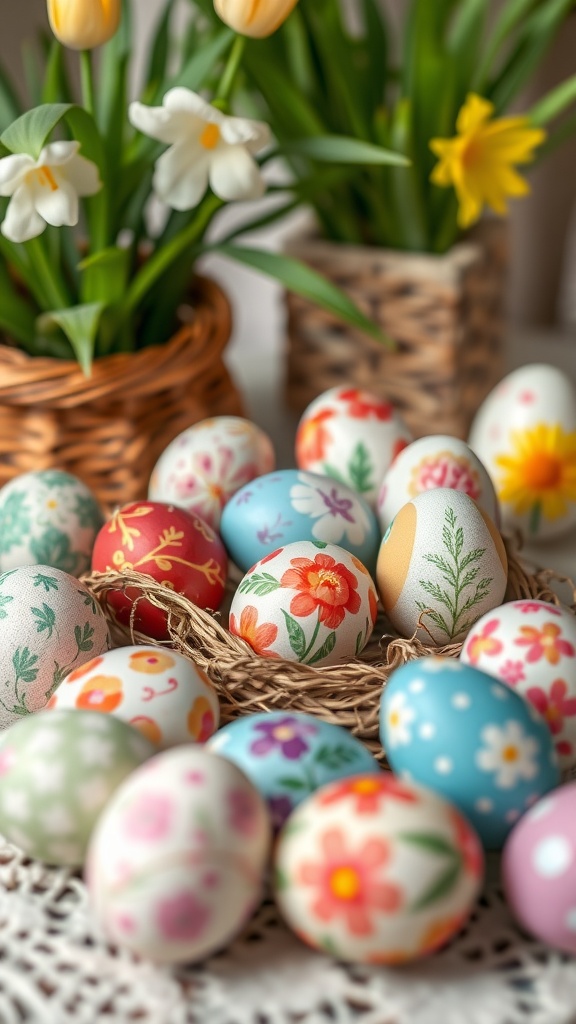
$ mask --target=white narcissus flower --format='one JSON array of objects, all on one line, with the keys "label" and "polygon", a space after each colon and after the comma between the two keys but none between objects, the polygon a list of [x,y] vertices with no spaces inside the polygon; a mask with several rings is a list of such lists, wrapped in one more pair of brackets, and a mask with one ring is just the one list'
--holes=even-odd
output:
[{"label": "white narcissus flower", "polygon": [[169,149],[156,162],[153,184],[157,196],[174,210],[185,211],[196,206],[202,198],[209,184],[216,195],[224,201],[257,199],[264,193],[265,185],[260,170],[252,156],[268,145],[271,132],[265,123],[225,115],[194,92],[178,86],[165,94],[162,107],[149,107],[135,101],[130,106],[129,115],[131,123],[144,134],[169,145]]},{"label": "white narcissus flower", "polygon": [[12,154],[0,159],[0,196],[12,197],[0,229],[3,235],[12,242],[21,243],[40,235],[48,224],[58,227],[77,225],[79,217],[79,197],[92,196],[100,190],[101,186],[98,169],[94,163],[79,155],[80,144],[76,141],[58,141],[45,146],[37,159],[26,153]]}]

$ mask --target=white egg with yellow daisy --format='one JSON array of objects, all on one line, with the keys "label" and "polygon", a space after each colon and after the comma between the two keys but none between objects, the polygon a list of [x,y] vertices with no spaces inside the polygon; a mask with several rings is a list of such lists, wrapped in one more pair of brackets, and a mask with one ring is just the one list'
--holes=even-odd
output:
[{"label": "white egg with yellow daisy", "polygon": [[484,401],[473,422],[468,443],[485,465],[493,481],[500,504],[503,529],[519,528],[529,540],[552,538],[566,532],[576,526],[576,386],[562,370],[547,364],[530,364],[514,371],[504,378]]}]

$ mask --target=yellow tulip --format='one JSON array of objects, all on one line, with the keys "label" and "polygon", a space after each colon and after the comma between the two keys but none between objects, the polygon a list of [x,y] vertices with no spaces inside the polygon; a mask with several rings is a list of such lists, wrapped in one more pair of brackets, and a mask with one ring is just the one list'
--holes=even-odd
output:
[{"label": "yellow tulip", "polygon": [[47,0],[48,14],[52,30],[57,39],[68,48],[79,50],[87,50],[100,46],[113,37],[119,26],[121,11],[121,0]]},{"label": "yellow tulip", "polygon": [[294,8],[298,0],[214,0],[214,8],[220,19],[237,32],[243,35],[258,38],[262,38],[270,35],[278,29]]}]

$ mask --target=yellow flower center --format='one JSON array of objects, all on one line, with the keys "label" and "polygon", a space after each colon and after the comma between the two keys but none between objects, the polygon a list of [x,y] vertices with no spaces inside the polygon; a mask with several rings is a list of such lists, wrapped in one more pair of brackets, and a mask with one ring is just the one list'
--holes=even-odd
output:
[{"label": "yellow flower center", "polygon": [[53,509],[57,508],[57,501],[53,499],[49,499],[46,504],[48,509]]},{"label": "yellow flower center", "polygon": [[352,900],[357,897],[361,887],[360,880],[357,871],[353,868],[348,866],[344,866],[335,869],[331,874],[329,884],[332,892],[338,899],[345,900]]},{"label": "yellow flower center", "polygon": [[281,742],[285,742],[290,740],[295,737],[294,730],[289,726],[280,726],[274,730],[274,735],[277,740]]},{"label": "yellow flower center", "polygon": [[353,786],[354,792],[364,795],[369,795],[373,793],[378,792],[380,788],[378,780],[367,778],[363,778],[354,783]]},{"label": "yellow flower center", "polygon": [[217,124],[207,123],[200,136],[200,142],[203,147],[210,150],[216,147],[220,139],[220,130]]},{"label": "yellow flower center", "polygon": [[555,488],[560,482],[562,477],[562,466],[560,461],[555,455],[544,452],[536,451],[525,462],[523,470],[526,484],[535,489]]},{"label": "yellow flower center", "polygon": [[389,723],[392,728],[394,728],[398,726],[400,722],[400,713],[397,711],[392,711],[389,716]]},{"label": "yellow flower center", "polygon": [[52,171],[48,166],[43,165],[31,173],[37,177],[41,186],[48,187],[53,191],[57,191],[59,187]]},{"label": "yellow flower center", "polygon": [[518,748],[513,745],[509,745],[502,750],[502,757],[503,761],[508,762],[513,762],[517,760],[519,755]]}]

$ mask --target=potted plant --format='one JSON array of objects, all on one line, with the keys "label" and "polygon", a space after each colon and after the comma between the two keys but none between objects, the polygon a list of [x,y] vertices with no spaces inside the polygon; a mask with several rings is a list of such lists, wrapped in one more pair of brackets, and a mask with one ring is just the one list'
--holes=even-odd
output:
[{"label": "potted plant", "polygon": [[[305,266],[288,258],[206,239],[220,211],[230,202],[258,199],[266,191],[265,166],[273,150],[268,124],[234,112],[245,38],[220,22],[201,37],[194,22],[183,40],[172,31],[173,0],[165,2],[154,37],[139,99],[128,103],[133,40],[130,2],[118,0],[47,0],[53,38],[43,37],[37,68],[29,76],[28,95],[23,101],[5,74],[0,75],[0,331],[0,484],[23,470],[57,465],[80,475],[107,507],[144,495],[152,466],[167,443],[188,424],[212,414],[241,412],[241,400],[221,358],[230,330],[230,312],[225,295],[214,283],[193,275],[196,259],[208,250],[217,250],[273,275],[356,325],[379,332],[346,296]],[[325,159],[365,160],[367,154],[353,139],[328,140]],[[276,29],[294,5],[283,0],[269,0],[273,18],[258,24],[262,36]],[[407,162],[375,144],[369,157],[381,161]],[[163,208],[162,222],[149,216],[151,199]],[[75,56],[78,51],[80,88],[75,88]],[[95,47],[101,47],[99,62],[92,60]]]}]

